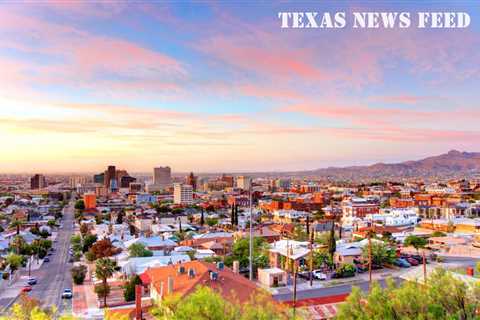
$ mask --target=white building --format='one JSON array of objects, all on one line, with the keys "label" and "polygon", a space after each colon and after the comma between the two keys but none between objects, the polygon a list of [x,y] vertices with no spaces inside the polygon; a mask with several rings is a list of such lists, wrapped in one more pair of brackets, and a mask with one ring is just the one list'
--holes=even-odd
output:
[{"label": "white building", "polygon": [[237,187],[244,190],[248,190],[250,188],[251,184],[251,178],[246,176],[240,176],[236,177],[236,183]]},{"label": "white building", "polygon": [[175,183],[174,186],[174,203],[177,204],[182,204],[189,205],[193,204],[193,187],[190,185],[183,184],[179,183]]}]

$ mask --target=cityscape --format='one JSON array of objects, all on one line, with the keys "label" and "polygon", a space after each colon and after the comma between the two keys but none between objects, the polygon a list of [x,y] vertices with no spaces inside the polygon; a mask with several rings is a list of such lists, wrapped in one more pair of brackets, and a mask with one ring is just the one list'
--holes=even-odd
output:
[{"label": "cityscape", "polygon": [[[480,319],[480,133],[478,129],[480,64],[479,7],[478,2],[300,1],[98,1],[60,0],[22,1],[8,0],[0,3],[0,160],[0,320],[150,320],[368,320],[373,319],[454,320]],[[389,27],[369,20],[349,21],[350,17],[398,17],[403,20]],[[425,28],[414,28],[418,16]]]}]

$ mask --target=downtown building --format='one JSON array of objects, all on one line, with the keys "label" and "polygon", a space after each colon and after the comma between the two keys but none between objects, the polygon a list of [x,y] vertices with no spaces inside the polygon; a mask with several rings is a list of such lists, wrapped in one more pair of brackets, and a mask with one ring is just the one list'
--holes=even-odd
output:
[{"label": "downtown building", "polygon": [[147,185],[147,191],[150,192],[157,192],[165,189],[171,186],[172,182],[171,172],[171,168],[168,166],[164,167],[155,167],[153,171],[153,184]]},{"label": "downtown building", "polygon": [[179,183],[175,183],[174,186],[174,204],[188,205],[192,205],[193,203],[193,187],[190,185]]},{"label": "downtown building", "polygon": [[47,184],[45,176],[41,174],[35,174],[30,180],[30,188],[33,189],[42,189],[48,186],[47,185]]}]

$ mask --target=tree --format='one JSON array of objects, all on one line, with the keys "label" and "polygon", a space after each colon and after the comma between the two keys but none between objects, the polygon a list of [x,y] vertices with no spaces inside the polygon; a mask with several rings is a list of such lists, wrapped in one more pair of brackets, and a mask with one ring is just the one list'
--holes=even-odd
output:
[{"label": "tree", "polygon": [[113,274],[115,271],[116,264],[111,260],[107,258],[101,258],[96,261],[95,268],[96,266],[95,273],[96,278],[102,281],[102,284],[96,287],[95,290],[98,296],[104,299],[104,307],[107,307],[106,299],[110,291],[107,281]]},{"label": "tree", "polygon": [[132,257],[149,257],[153,256],[153,252],[147,249],[143,243],[139,242],[135,243],[134,243],[128,247],[129,256]]},{"label": "tree", "polygon": [[172,320],[188,320],[192,319],[201,320],[229,320],[238,318],[238,311],[237,307],[223,299],[220,294],[207,287],[199,287],[196,291],[185,298],[176,306]]},{"label": "tree", "polygon": [[[247,267],[249,264],[249,238],[241,238],[236,241],[233,245],[232,250],[232,254],[225,258],[225,264],[229,266],[233,265],[233,261],[239,261],[240,267]],[[253,241],[253,266],[255,271],[258,268],[263,268],[268,266],[268,244],[263,238],[259,237],[255,237]]]},{"label": "tree", "polygon": [[51,227],[55,227],[56,225],[56,221],[54,220],[49,220],[47,223],[47,225]]},{"label": "tree", "polygon": [[124,215],[123,211],[119,211],[121,212],[118,212],[116,219],[116,224],[123,224],[123,215]]},{"label": "tree", "polygon": [[[372,260],[372,264],[375,264],[381,266],[386,263],[391,264],[395,261],[396,257],[396,253],[395,249],[390,247],[383,242],[377,241],[372,241],[371,248]],[[363,259],[368,260],[369,258],[369,250],[368,246],[364,246],[362,250]]]},{"label": "tree", "polygon": [[20,254],[23,249],[27,246],[27,244],[23,237],[19,235],[16,235],[12,240],[10,243],[10,247],[14,249],[14,251],[18,254]]},{"label": "tree", "polygon": [[413,247],[417,250],[417,254],[420,248],[424,248],[426,246],[427,242],[424,238],[413,235],[410,235],[406,237],[404,241],[404,246],[409,247]]},{"label": "tree", "polygon": [[78,265],[80,266],[76,266],[72,267],[71,272],[72,278],[74,283],[78,285],[79,285],[83,284],[87,271],[87,267],[84,265]]},{"label": "tree", "polygon": [[142,283],[140,277],[137,275],[133,275],[129,280],[123,287],[124,288],[124,292],[123,293],[125,301],[131,301],[135,300],[135,286],[140,284]]},{"label": "tree", "polygon": [[438,231],[434,231],[430,236],[431,237],[446,237],[447,235],[447,234],[443,232],[436,230]]},{"label": "tree", "polygon": [[336,246],[335,231],[335,225],[332,220],[332,226],[330,232],[330,236],[328,240],[328,251],[332,260],[333,260],[333,257],[336,250]]},{"label": "tree", "polygon": [[15,228],[16,230],[16,235],[18,236],[20,232],[20,229],[24,222],[23,221],[16,218],[10,223],[9,227],[11,228]]},{"label": "tree", "polygon": [[[317,269],[321,268],[325,266],[329,266],[329,267],[333,266],[333,261],[330,256],[329,252],[326,250],[314,250],[312,255],[313,261],[313,269]],[[307,260],[310,261],[310,260],[311,259]]]},{"label": "tree", "polygon": [[293,236],[294,240],[299,241],[306,241],[309,239],[308,236],[307,232],[305,231],[304,226],[300,224],[296,224],[294,228]]},{"label": "tree", "polygon": [[83,243],[81,249],[84,252],[86,252],[96,243],[97,239],[97,235],[87,234],[83,237]]},{"label": "tree", "polygon": [[218,223],[218,219],[214,218],[207,218],[206,221],[207,225],[211,227],[217,224]]},{"label": "tree", "polygon": [[203,206],[201,210],[200,225],[203,226],[204,224],[204,211]]},{"label": "tree", "polygon": [[75,209],[78,210],[82,211],[85,210],[85,205],[84,201],[80,199],[81,200],[77,200],[74,206]]},{"label": "tree", "polygon": [[9,265],[12,272],[16,270],[22,265],[23,261],[23,257],[20,255],[13,253],[9,253],[6,257],[6,261],[7,265]]},{"label": "tree", "polygon": [[478,319],[477,310],[480,302],[479,287],[477,283],[470,288],[466,283],[456,278],[450,273],[443,269],[436,269],[428,279],[427,286],[414,281],[406,281],[398,286],[393,279],[387,279],[387,284],[385,288],[374,282],[371,289],[368,293],[364,293],[357,287],[352,288],[352,292],[345,302],[340,307],[337,316],[338,320],[396,319],[428,320],[469,319]]},{"label": "tree", "polygon": [[112,256],[120,252],[122,250],[119,248],[117,248],[113,246],[109,238],[105,238],[94,243],[91,247],[89,251],[90,252],[91,252],[95,255],[96,259],[108,257]]}]

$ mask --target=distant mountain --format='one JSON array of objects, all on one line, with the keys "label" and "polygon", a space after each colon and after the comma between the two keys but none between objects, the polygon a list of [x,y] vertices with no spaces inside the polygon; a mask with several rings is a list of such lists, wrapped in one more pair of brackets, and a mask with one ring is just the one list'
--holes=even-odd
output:
[{"label": "distant mountain", "polygon": [[385,180],[389,178],[412,178],[416,177],[423,178],[449,178],[470,176],[480,172],[480,153],[474,152],[461,152],[456,150],[452,150],[447,153],[415,161],[409,161],[391,164],[379,163],[367,166],[331,167],[305,172],[305,174],[328,178],[338,180],[353,180],[366,179],[370,180],[374,179]]}]

